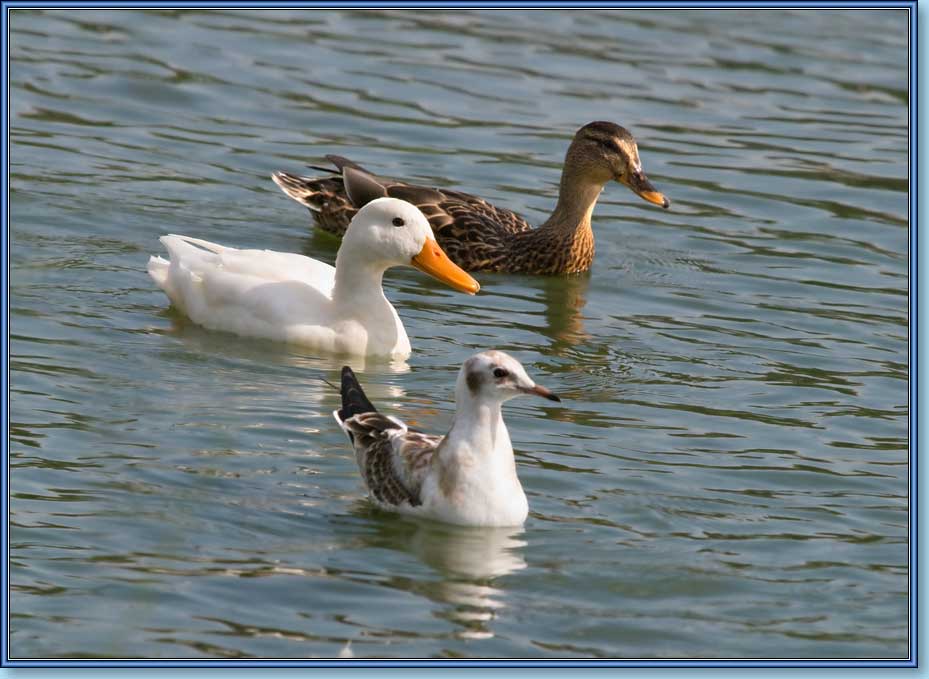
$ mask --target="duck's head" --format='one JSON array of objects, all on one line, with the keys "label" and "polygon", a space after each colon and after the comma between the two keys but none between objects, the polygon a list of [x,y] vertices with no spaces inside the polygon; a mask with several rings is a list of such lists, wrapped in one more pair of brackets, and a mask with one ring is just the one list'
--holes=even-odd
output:
[{"label": "duck's head", "polygon": [[527,374],[520,362],[502,351],[491,350],[479,353],[466,360],[459,373],[457,390],[461,394],[476,399],[494,401],[501,403],[518,396],[527,394],[540,396],[553,401],[560,401],[559,397],[549,390],[536,384]]},{"label": "duck's head", "polygon": [[457,290],[471,294],[476,293],[480,288],[478,282],[465,271],[452,262],[436,241],[430,225],[420,210],[409,202],[383,196],[368,203],[358,211],[352,220],[343,239],[343,245],[364,253],[368,257],[384,264],[386,269],[393,266],[412,266],[430,275]]},{"label": "duck's head", "polygon": [[614,123],[602,121],[595,121],[584,126],[577,131],[567,153],[565,163],[566,171],[570,170],[572,175],[601,186],[612,180],[623,184],[646,201],[668,209],[670,201],[651,184],[643,171],[635,139],[626,129]]}]

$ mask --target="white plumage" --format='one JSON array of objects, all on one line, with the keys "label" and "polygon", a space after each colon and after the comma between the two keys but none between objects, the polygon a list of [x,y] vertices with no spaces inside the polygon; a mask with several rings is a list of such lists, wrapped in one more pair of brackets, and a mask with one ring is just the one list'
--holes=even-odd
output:
[{"label": "white plumage", "polygon": [[523,524],[528,514],[528,502],[517,475],[512,445],[502,417],[501,406],[505,401],[522,394],[534,394],[556,401],[561,400],[550,391],[535,384],[518,361],[501,351],[487,351],[469,358],[460,370],[456,386],[456,414],[452,429],[443,437],[412,431],[401,420],[379,413],[366,397],[352,370],[347,366],[342,369],[342,408],[333,415],[353,445],[359,469],[373,499],[383,507],[450,523],[474,526],[511,526]]},{"label": "white plumage", "polygon": [[338,253],[335,267],[302,255],[264,250],[241,250],[186,236],[170,235],[160,238],[169,253],[169,260],[156,256],[149,258],[148,273],[181,312],[200,325],[241,335],[297,343],[324,352],[357,355],[382,355],[404,360],[410,353],[410,344],[402,322],[382,290],[382,276],[389,267],[405,265],[415,266],[456,289],[474,294],[480,288],[475,280],[451,262],[435,242],[429,222],[416,207],[399,199],[383,198],[369,203],[353,218]]}]

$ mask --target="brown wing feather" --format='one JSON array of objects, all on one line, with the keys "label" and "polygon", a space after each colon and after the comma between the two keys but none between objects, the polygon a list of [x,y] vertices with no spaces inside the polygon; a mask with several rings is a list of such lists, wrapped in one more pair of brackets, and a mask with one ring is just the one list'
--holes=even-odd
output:
[{"label": "brown wing feather", "polygon": [[346,196],[341,176],[317,178],[302,177],[283,172],[276,172],[272,174],[273,181],[289,196],[309,209],[317,224],[324,230],[341,238],[356,211]]},{"label": "brown wing feather", "polygon": [[435,452],[443,438],[409,430],[402,422],[375,412],[366,412],[354,416],[344,421],[343,426],[350,436],[355,448],[358,465],[366,484],[374,498],[382,503],[396,506],[406,503],[414,507],[421,504],[420,492],[423,480],[428,470]]},{"label": "brown wing feather", "polygon": [[510,259],[513,241],[516,234],[534,231],[522,217],[509,210],[498,208],[479,198],[458,192],[448,192],[445,199],[439,206],[443,215],[443,224],[437,226],[433,223],[436,239],[452,260],[469,271],[502,271],[508,269],[507,263]]}]

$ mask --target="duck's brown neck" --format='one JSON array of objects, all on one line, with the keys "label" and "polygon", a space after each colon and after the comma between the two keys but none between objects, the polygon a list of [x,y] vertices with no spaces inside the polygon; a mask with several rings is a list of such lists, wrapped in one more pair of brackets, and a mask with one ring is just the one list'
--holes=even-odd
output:
[{"label": "duck's brown neck", "polygon": [[591,216],[597,200],[603,188],[603,184],[592,181],[573,172],[567,166],[562,173],[558,202],[551,216],[540,228],[554,229],[563,232],[571,232],[590,229]]},{"label": "duck's brown neck", "polygon": [[593,182],[566,166],[562,175],[558,202],[551,216],[542,226],[519,235],[522,242],[521,249],[529,253],[537,273],[573,273],[587,270],[591,264],[594,252],[594,238],[591,226],[591,216],[598,198],[603,188],[603,183]]}]

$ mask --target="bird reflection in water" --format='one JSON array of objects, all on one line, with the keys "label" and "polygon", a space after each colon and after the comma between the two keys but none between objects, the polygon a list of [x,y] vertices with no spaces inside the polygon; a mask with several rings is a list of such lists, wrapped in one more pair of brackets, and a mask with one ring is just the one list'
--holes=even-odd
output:
[{"label": "bird reflection in water", "polygon": [[390,548],[413,555],[436,573],[437,579],[423,577],[411,582],[410,576],[392,581],[393,585],[420,595],[440,605],[435,615],[455,625],[454,637],[466,639],[486,639],[494,636],[492,625],[506,607],[506,589],[499,579],[527,567],[522,551],[527,544],[523,538],[523,527],[485,528],[471,528],[405,518],[367,506],[363,513],[378,523],[378,531],[369,537],[371,547]]},{"label": "bird reflection in water", "polygon": [[411,538],[412,551],[424,562],[436,570],[442,577],[432,598],[448,605],[436,614],[459,626],[456,636],[471,639],[485,639],[493,637],[492,623],[506,606],[505,591],[495,579],[527,567],[521,552],[527,543],[519,537],[523,534],[523,527],[477,529],[437,525],[419,528]]},{"label": "bird reflection in water", "polygon": [[[170,328],[150,328],[148,332],[156,332],[180,339],[189,355],[189,360],[196,360],[199,355],[206,355],[211,359],[217,356],[308,370],[337,381],[342,365],[349,365],[358,372],[374,370],[380,373],[401,374],[410,372],[410,365],[405,361],[388,357],[327,354],[284,342],[243,337],[227,332],[206,329],[192,322],[171,306],[160,313],[170,321]],[[174,351],[174,347],[167,347],[165,351]]]},{"label": "bird reflection in water", "polygon": [[545,306],[545,322],[538,330],[552,339],[551,352],[557,355],[563,354],[569,348],[590,339],[584,328],[583,311],[587,298],[590,276],[586,274],[557,277],[539,277],[531,279],[532,283],[540,292],[540,300]]}]

